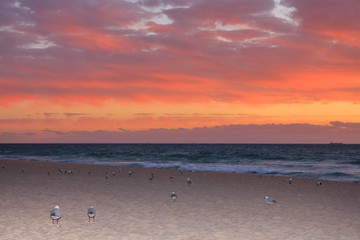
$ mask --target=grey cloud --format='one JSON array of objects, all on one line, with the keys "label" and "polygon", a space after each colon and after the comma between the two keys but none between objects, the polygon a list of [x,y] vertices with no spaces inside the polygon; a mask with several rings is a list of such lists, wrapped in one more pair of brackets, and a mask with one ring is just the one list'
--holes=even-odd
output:
[{"label": "grey cloud", "polygon": [[[119,131],[107,131],[103,130],[91,131],[82,131],[60,132],[47,129],[43,130],[48,134],[41,136],[41,133],[33,134],[1,133],[1,142],[33,142],[35,138],[40,142],[98,143],[327,143],[331,142],[360,143],[360,123],[351,123],[333,122],[328,125],[298,124],[270,124],[230,125],[210,127],[200,127],[192,129],[178,128],[180,129],[168,129],[162,128],[139,131],[132,131],[119,128]],[[25,138],[29,136],[30,134],[32,138]],[[338,127],[340,126],[349,126],[347,127]]]}]

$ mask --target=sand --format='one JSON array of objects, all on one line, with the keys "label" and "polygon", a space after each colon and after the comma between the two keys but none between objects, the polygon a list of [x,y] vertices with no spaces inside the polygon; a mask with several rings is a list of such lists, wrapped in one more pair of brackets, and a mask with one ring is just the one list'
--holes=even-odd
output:
[{"label": "sand", "polygon": [[[309,179],[293,178],[293,183],[289,185],[287,177],[250,174],[184,171],[182,175],[177,169],[157,169],[87,165],[28,161],[0,160],[0,240],[25,239],[127,239],[131,240],[154,239],[158,240],[167,239],[205,240],[218,239],[308,239],[349,239],[353,240],[360,239],[360,184],[331,181],[323,181],[321,186],[316,187],[317,180]],[[59,204],[62,214],[59,224],[52,224],[49,214],[51,208]],[[97,213],[95,222],[88,222],[86,211],[89,206],[95,206]],[[263,199],[266,194],[276,200],[277,204],[267,205]],[[179,195],[175,202],[171,200],[170,195],[174,191]],[[58,168],[74,171],[72,174],[58,172]],[[190,177],[193,184],[188,185],[186,179]],[[128,170],[133,170],[134,174],[129,178]],[[153,172],[154,180],[148,180]]]}]

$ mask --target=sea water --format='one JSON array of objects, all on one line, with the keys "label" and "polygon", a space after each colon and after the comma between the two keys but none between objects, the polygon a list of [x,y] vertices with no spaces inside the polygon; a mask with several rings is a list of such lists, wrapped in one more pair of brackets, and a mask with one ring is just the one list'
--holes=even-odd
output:
[{"label": "sea water", "polygon": [[191,170],[199,170],[246,173],[280,175],[330,180],[360,182],[360,144],[0,144],[0,159],[58,162],[122,166],[127,165],[148,168],[171,168]]}]

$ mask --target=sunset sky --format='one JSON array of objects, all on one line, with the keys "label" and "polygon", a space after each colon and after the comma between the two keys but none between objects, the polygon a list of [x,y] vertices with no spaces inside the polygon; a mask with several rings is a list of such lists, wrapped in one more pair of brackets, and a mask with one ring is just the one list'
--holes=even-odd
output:
[{"label": "sunset sky", "polygon": [[360,0],[354,0],[169,0],[1,0],[0,8],[0,142],[170,142],[293,143],[327,143],[331,141],[360,144]]}]

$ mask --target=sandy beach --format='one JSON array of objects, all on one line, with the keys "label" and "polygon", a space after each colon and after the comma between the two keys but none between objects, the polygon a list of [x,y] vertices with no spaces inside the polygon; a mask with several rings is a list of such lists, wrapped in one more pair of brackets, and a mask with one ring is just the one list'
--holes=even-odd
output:
[{"label": "sandy beach", "polygon": [[[317,180],[294,178],[292,184],[288,183],[288,177],[264,175],[214,172],[184,171],[181,175],[180,170],[88,165],[28,161],[0,160],[0,240],[27,239],[126,239],[133,240],[152,239],[156,240],[169,239],[199,240],[224,239],[334,239],[353,240],[360,239],[360,183],[322,181],[322,186],[316,186]],[[59,224],[53,224],[50,218],[50,209],[59,204],[62,214]],[[89,206],[95,206],[97,213],[95,222],[88,222],[86,211]],[[269,205],[263,201],[266,195],[276,200],[277,204]],[[175,203],[170,197],[171,192],[176,192],[178,196]],[[193,184],[187,184],[187,178],[191,178]],[[129,170],[135,171],[131,176],[127,175]],[[149,180],[151,173],[155,174],[153,180]]]}]

